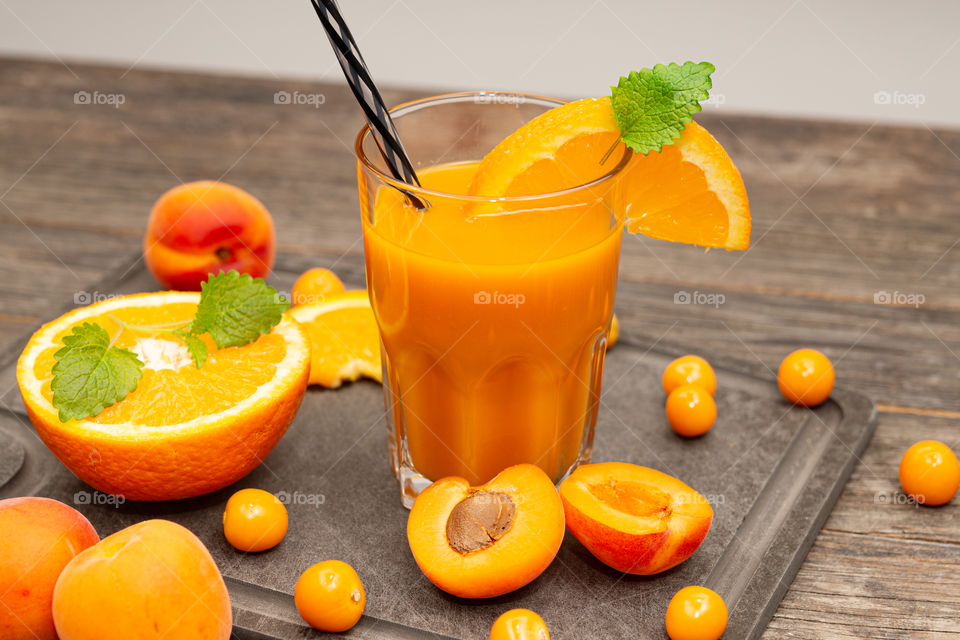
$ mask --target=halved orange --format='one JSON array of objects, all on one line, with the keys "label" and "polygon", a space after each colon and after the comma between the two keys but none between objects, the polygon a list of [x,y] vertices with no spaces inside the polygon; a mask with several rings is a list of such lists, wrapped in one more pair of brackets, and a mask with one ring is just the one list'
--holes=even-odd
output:
[{"label": "halved orange", "polygon": [[[305,390],[309,364],[309,341],[299,324],[287,315],[271,332],[244,346],[220,349],[205,335],[209,356],[198,370],[181,342],[168,334],[135,332],[121,328],[118,322],[145,327],[187,322],[194,316],[201,294],[191,292],[160,292],[119,297],[72,311],[43,326],[32,337],[18,360],[17,378],[28,414],[42,440],[68,469],[96,489],[132,500],[171,500],[205,494],[235,482],[261,463],[280,439],[297,412]],[[62,422],[52,404],[51,382],[54,353],[62,347],[62,338],[84,321],[101,324],[115,340],[113,344],[133,350],[144,363],[142,378],[133,392],[92,418]]]},{"label": "halved orange", "polygon": [[311,342],[311,362],[309,383],[337,389],[344,381],[354,381],[364,376],[380,382],[382,378],[379,332],[366,290],[352,290],[344,293],[328,295],[323,303],[296,306],[290,313],[305,329]]},{"label": "halved orange", "polygon": [[[621,175],[626,224],[628,231],[664,240],[730,249],[745,249],[749,246],[750,218],[747,194],[739,172],[724,148],[700,124],[689,122],[678,140],[657,152],[634,156]],[[532,195],[550,193],[584,184],[599,178],[612,169],[623,148],[621,142],[603,165],[601,160],[620,138],[609,98],[592,98],[572,102],[550,110],[533,119],[502,141],[483,158],[471,187],[471,194],[492,197]]]}]

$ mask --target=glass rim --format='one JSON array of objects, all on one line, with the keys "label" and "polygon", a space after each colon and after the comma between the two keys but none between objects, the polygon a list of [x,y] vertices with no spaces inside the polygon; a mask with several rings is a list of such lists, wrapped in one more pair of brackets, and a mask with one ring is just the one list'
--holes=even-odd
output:
[{"label": "glass rim", "polygon": [[[406,183],[382,171],[373,164],[363,149],[363,144],[371,129],[370,123],[364,123],[355,139],[354,153],[359,164],[384,182],[397,189],[411,194],[480,202],[529,202],[573,194],[579,191],[592,188],[610,180],[625,168],[631,156],[631,150],[625,146],[620,160],[606,173],[590,181],[557,191],[517,196],[488,196],[448,193]],[[439,94],[404,102],[388,109],[391,114],[403,116],[403,111],[416,107],[448,101],[458,101],[463,98],[485,95],[514,96],[531,99],[560,106],[568,101],[542,95],[522,92],[477,90]]]}]

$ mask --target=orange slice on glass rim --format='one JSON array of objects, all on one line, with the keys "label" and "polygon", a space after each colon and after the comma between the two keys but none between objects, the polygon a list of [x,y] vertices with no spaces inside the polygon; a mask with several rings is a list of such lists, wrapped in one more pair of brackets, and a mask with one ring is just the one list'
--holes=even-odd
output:
[{"label": "orange slice on glass rim", "polygon": [[[747,194],[739,172],[726,151],[706,129],[694,121],[685,126],[680,138],[658,152],[634,156],[621,174],[626,228],[632,233],[640,233],[656,239],[729,249],[745,249],[749,246],[750,216]],[[471,187],[471,194],[492,197],[517,196],[549,193],[581,185],[601,177],[611,169],[619,153],[615,151],[603,165],[599,162],[620,137],[609,97],[579,100],[552,109],[533,119],[502,141],[483,158]]]}]

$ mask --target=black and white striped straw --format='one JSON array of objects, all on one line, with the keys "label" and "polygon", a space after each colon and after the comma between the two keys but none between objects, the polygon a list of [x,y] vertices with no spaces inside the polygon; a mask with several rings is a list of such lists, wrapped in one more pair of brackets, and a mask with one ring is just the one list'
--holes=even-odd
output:
[{"label": "black and white striped straw", "polygon": [[412,185],[421,185],[412,164],[404,149],[381,95],[371,77],[357,45],[339,10],[335,0],[310,0],[324,28],[349,85],[363,111],[377,145],[392,174],[396,179]]}]

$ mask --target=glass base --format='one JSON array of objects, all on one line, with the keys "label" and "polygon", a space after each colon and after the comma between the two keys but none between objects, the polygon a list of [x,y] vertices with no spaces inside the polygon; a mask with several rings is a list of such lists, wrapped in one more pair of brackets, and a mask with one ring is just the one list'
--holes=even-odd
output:
[{"label": "glass base", "polygon": [[[400,486],[401,500],[403,505],[407,510],[411,509],[418,495],[430,485],[432,481],[411,468],[401,466],[397,474]],[[556,482],[557,486],[571,474],[581,465],[590,463],[591,451],[585,451],[577,461],[564,473],[560,479]]]},{"label": "glass base", "polygon": [[405,467],[401,467],[398,474],[398,479],[400,484],[401,498],[404,508],[411,509],[417,496],[433,482],[413,469]]}]

